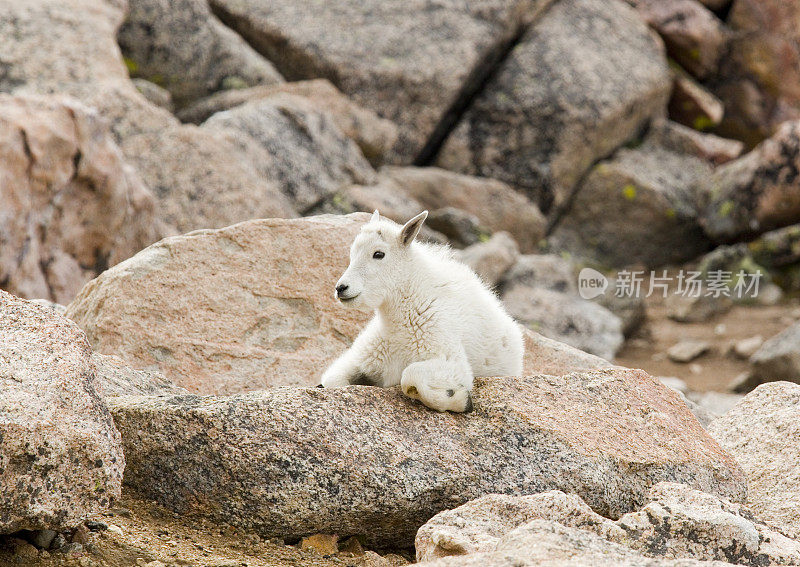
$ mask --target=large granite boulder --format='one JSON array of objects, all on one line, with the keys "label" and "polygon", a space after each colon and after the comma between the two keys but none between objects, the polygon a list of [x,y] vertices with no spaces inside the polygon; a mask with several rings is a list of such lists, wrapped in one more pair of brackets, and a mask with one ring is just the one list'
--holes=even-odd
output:
[{"label": "large granite boulder", "polygon": [[704,183],[709,196],[709,202],[703,214],[703,225],[706,232],[712,239],[721,242],[744,239],[772,229],[800,222],[800,194],[797,190],[798,169],[800,165],[800,120],[783,124],[772,137],[766,140],[745,156],[719,167]]},{"label": "large granite boulder", "polygon": [[[159,242],[91,281],[68,307],[67,315],[81,325],[97,352],[116,355],[134,368],[158,370],[178,385],[200,393],[234,393],[282,385],[316,385],[324,367],[348,347],[369,318],[369,314],[341,308],[331,290],[347,265],[350,244],[368,215],[359,213],[345,217],[324,216],[287,220],[276,219],[252,221],[217,230],[199,231]],[[599,359],[533,333],[527,333],[526,372],[562,373],[605,366]]]},{"label": "large granite boulder", "polygon": [[705,199],[703,181],[712,174],[712,166],[703,159],[662,146],[656,136],[637,148],[619,150],[612,158],[595,165],[579,186],[570,206],[558,223],[548,242],[554,250],[568,252],[591,263],[616,268],[637,264],[654,267],[691,260],[710,249],[713,245],[701,228],[699,219]]},{"label": "large granite boulder", "polygon": [[170,91],[175,104],[180,107],[217,91],[242,88],[259,84],[274,84],[284,82],[271,63],[257,53],[239,36],[220,22],[211,12],[206,2],[201,0],[128,0],[129,11],[117,37],[131,75],[147,79]]},{"label": "large granite boulder", "polygon": [[197,229],[222,227],[248,219],[273,217],[290,218],[298,216],[289,198],[283,194],[277,180],[265,178],[254,163],[248,161],[231,142],[196,126],[173,124],[174,118],[169,117],[168,122],[149,132],[127,136],[121,142],[124,152],[152,189],[158,200],[158,210],[162,219],[182,233]]},{"label": "large granite boulder", "polygon": [[681,66],[698,78],[703,79],[717,72],[719,63],[727,47],[728,34],[726,28],[717,16],[696,0],[673,0],[666,2],[659,0],[627,0],[633,2],[644,20],[664,39],[668,54]]},{"label": "large granite boulder", "polygon": [[507,311],[522,324],[543,335],[570,345],[607,360],[612,360],[624,341],[621,319],[599,304],[583,299],[579,296],[538,287],[519,285],[504,289],[502,300]]},{"label": "large granite boulder", "polygon": [[784,382],[774,382],[759,386],[724,415],[711,423],[707,430],[740,464],[746,475],[748,486],[747,505],[761,518],[779,529],[788,536],[800,540],[800,385]]},{"label": "large granite boulder", "polygon": [[354,140],[370,163],[377,165],[383,163],[398,137],[396,125],[390,121],[379,117],[375,112],[357,104],[325,79],[299,81],[268,86],[260,86],[222,91],[201,100],[181,110],[177,114],[182,121],[200,124],[216,113],[231,109],[246,103],[268,98],[284,93],[300,96],[308,100],[316,109],[325,111],[344,134]]},{"label": "large granite boulder", "polygon": [[67,94],[96,109],[111,122],[112,130],[128,162],[135,167],[145,183],[155,194],[160,218],[180,231],[224,226],[250,218],[271,216],[288,217],[297,215],[274,181],[262,178],[252,164],[245,162],[230,144],[192,125],[183,125],[166,110],[150,103],[131,82],[116,40],[116,32],[123,20],[127,2],[108,2],[104,0],[31,0],[24,2],[0,2],[0,90],[20,94],[57,92]]},{"label": "large granite boulder", "polygon": [[200,393],[233,393],[281,385],[315,385],[326,365],[349,345],[367,318],[366,314],[340,307],[331,290],[346,267],[349,247],[361,225],[370,218],[363,213],[346,217],[315,217],[294,220],[270,219],[244,222],[224,229],[200,231],[163,240],[91,281],[68,307],[67,316],[79,323],[97,352],[116,355],[135,368],[156,368],[178,385]]},{"label": "large granite boulder", "polygon": [[156,217],[155,199],[123,157],[111,135],[106,122],[93,111],[73,99],[56,96],[16,96],[0,94],[0,287],[23,297],[49,299],[59,303],[68,303],[86,282],[110,266],[129,257],[162,236],[162,228]]},{"label": "large granite boulder", "polygon": [[506,231],[516,239],[522,252],[529,252],[536,250],[546,231],[546,220],[537,206],[524,196],[505,183],[492,179],[460,174],[433,167],[387,167],[380,169],[381,178],[396,187],[396,191],[404,193],[432,211],[448,207],[455,207],[475,216],[482,226],[492,231]]},{"label": "large granite boulder", "polygon": [[338,127],[335,120],[304,97],[287,93],[281,93],[269,98],[254,101],[214,115],[202,125],[203,129],[230,141],[243,160],[253,164],[260,175],[277,183],[281,191],[298,211],[305,212],[341,187],[355,183],[363,184],[373,182],[376,174],[353,140],[347,137]]},{"label": "large granite boulder", "polygon": [[0,291],[0,319],[3,329],[0,339],[0,533],[9,533],[24,529],[64,530],[74,528],[89,516],[101,512],[119,498],[125,461],[119,434],[106,405],[99,396],[90,347],[84,335],[74,323],[44,307]]},{"label": "large granite boulder", "polygon": [[577,276],[575,267],[570,261],[554,254],[521,255],[500,281],[500,296],[508,312],[525,326],[543,335],[611,361],[624,341],[622,320],[598,301],[589,301],[579,296],[576,284]]},{"label": "large granite boulder", "polygon": [[760,383],[778,381],[786,381],[800,384],[800,323],[794,323],[781,332],[765,341],[761,347],[750,357],[751,369],[751,375],[750,384],[755,385]]},{"label": "large granite boulder", "polygon": [[732,30],[728,56],[724,58],[720,76],[714,80],[715,90],[726,105],[726,115],[721,129],[726,135],[744,140],[751,146],[771,135],[783,121],[800,119],[800,28],[796,25],[800,14],[800,0],[734,0],[726,21]]},{"label": "large granite boulder", "polygon": [[499,179],[519,188],[547,213],[553,204],[560,206],[567,201],[578,181],[593,162],[611,153],[623,143],[635,137],[651,118],[664,113],[672,86],[662,43],[647,27],[633,8],[619,0],[560,0],[530,28],[468,110],[443,147],[437,162],[445,168]]},{"label": "large granite boulder", "polygon": [[212,0],[210,4],[218,16],[272,62],[289,81],[324,77],[362,105],[397,123],[401,133],[394,150],[395,159],[407,163],[415,157],[451,105],[459,99],[460,92],[473,69],[483,62],[487,54],[513,32],[524,18],[518,13],[533,2],[489,0],[477,4],[451,2],[432,4],[424,0],[351,0],[332,2],[321,0],[299,5],[291,0],[262,1],[258,0]]},{"label": "large granite boulder", "polygon": [[624,546],[645,557],[678,559],[719,560],[741,565],[793,565],[800,561],[800,542],[792,540],[753,516],[752,512],[740,505],[680,484],[664,482],[654,486],[648,493],[648,503],[640,510],[626,514],[616,521],[598,515],[575,494],[568,495],[558,490],[526,496],[490,495],[436,515],[418,530],[416,541],[417,559],[423,561],[444,557],[494,551],[510,531],[536,520],[551,520],[562,526],[595,534],[608,541]]},{"label": "large granite boulder", "polygon": [[472,414],[435,413],[403,396],[398,389],[354,386],[342,389],[282,388],[228,397],[199,396],[117,397],[108,401],[123,438],[128,466],[124,481],[134,489],[182,514],[198,513],[272,537],[300,536],[319,532],[365,536],[367,543],[387,546],[411,544],[418,527],[436,513],[489,493],[526,494],[555,489],[577,493],[598,513],[616,518],[645,504],[650,486],[664,480],[682,482],[704,491],[735,500],[745,499],[745,486],[740,468],[706,433],[678,396],[642,371],[612,369],[558,376],[477,378]]},{"label": "large granite boulder", "polygon": [[471,268],[488,285],[493,289],[499,284],[505,274],[515,263],[519,257],[519,249],[516,241],[506,232],[499,232],[484,242],[479,242],[464,249],[456,252],[456,258]]}]

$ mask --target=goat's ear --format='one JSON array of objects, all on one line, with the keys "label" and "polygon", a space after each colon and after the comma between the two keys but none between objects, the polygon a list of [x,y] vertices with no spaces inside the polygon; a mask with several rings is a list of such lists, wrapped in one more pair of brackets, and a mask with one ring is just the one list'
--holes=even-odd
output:
[{"label": "goat's ear", "polygon": [[376,209],[373,213],[371,218],[370,220],[371,224],[372,222],[376,222],[380,220],[380,215],[378,210]]},{"label": "goat's ear", "polygon": [[400,234],[400,243],[403,247],[409,245],[418,234],[424,222],[428,215],[428,211],[426,210],[409,220],[403,227]]}]

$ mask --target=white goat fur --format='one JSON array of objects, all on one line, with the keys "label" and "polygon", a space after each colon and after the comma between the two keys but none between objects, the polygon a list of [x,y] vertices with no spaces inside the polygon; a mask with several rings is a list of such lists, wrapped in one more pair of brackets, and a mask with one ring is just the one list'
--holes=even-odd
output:
[{"label": "white goat fur", "polygon": [[[322,387],[340,387],[356,384],[390,387],[399,384],[405,394],[438,411],[470,411],[472,407],[471,393],[474,376],[521,375],[524,344],[520,328],[506,312],[496,296],[469,267],[455,260],[448,247],[416,242],[415,238],[427,215],[426,210],[402,227],[375,212],[370,222],[364,225],[352,244],[349,265],[337,284],[337,297],[346,305],[375,312],[374,316],[347,351],[330,366],[322,376]],[[377,252],[384,252],[384,258],[372,257]]]}]

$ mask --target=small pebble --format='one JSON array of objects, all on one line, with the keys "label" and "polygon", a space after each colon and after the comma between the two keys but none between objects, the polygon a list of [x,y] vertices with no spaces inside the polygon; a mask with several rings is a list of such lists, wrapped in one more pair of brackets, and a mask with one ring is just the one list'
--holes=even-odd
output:
[{"label": "small pebble", "polygon": [[113,524],[109,524],[107,528],[107,531],[116,535],[121,536],[123,535],[123,532],[121,528]]},{"label": "small pebble", "polygon": [[710,344],[705,341],[690,339],[686,339],[679,342],[668,349],[667,355],[671,361],[682,363],[688,363],[705,353],[710,349]]},{"label": "small pebble", "polygon": [[312,549],[323,555],[330,555],[338,552],[338,536],[325,534],[316,534],[314,535],[302,538],[300,545],[300,549],[305,550]]},{"label": "small pebble", "polygon": [[340,548],[340,552],[347,553],[357,556],[364,555],[364,550],[359,540],[355,537],[350,537],[342,544]]},{"label": "small pebble", "polygon": [[77,543],[84,545],[88,542],[90,532],[88,527],[84,525],[80,525],[75,529],[71,539],[72,542]]},{"label": "small pebble", "polygon": [[736,357],[742,359],[749,359],[762,345],[764,341],[763,337],[760,334],[752,337],[738,341],[733,346],[733,352]]},{"label": "small pebble", "polygon": [[13,548],[14,559],[16,563],[28,563],[37,559],[39,555],[39,552],[35,546],[21,539],[15,538],[10,541]]},{"label": "small pebble", "polygon": [[61,534],[57,534],[51,544],[50,549],[59,550],[66,546],[67,542],[65,537]]},{"label": "small pebble", "polygon": [[104,522],[100,521],[89,520],[85,524],[88,529],[92,531],[104,531],[108,529],[108,525]]},{"label": "small pebble", "polygon": [[58,534],[54,531],[45,529],[34,532],[31,541],[34,545],[41,549],[48,549]]},{"label": "small pebble", "polygon": [[84,552],[84,548],[82,544],[78,543],[69,543],[60,550],[68,558],[76,559],[81,557]]}]

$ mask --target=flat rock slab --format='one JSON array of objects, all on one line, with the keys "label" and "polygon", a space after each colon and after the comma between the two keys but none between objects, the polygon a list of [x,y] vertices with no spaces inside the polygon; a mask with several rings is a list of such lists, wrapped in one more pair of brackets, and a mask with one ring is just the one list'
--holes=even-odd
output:
[{"label": "flat rock slab", "polygon": [[740,501],[746,496],[742,470],[707,434],[677,395],[640,370],[612,369],[556,377],[538,376],[476,379],[475,411],[468,414],[436,413],[402,396],[398,390],[356,386],[342,389],[279,389],[224,398],[192,396],[112,398],[109,403],[123,438],[128,465],[125,480],[132,488],[182,514],[198,513],[271,537],[298,537],[315,533],[362,534],[370,545],[411,545],[418,527],[436,513],[489,493],[526,494],[555,489],[580,495],[596,512],[615,518],[644,504],[649,487],[662,480],[680,481],[701,490]]},{"label": "flat rock slab", "polygon": [[177,115],[184,122],[200,124],[216,113],[232,109],[242,104],[286,94],[301,96],[317,108],[328,113],[333,121],[344,134],[355,141],[367,159],[374,164],[382,163],[385,154],[390,150],[397,138],[397,126],[390,121],[379,117],[374,112],[356,104],[328,81],[323,79],[318,79],[272,85],[222,91],[179,111]]},{"label": "flat rock slab", "polygon": [[465,556],[449,557],[418,563],[420,567],[581,567],[601,565],[605,567],[733,567],[730,563],[715,561],[711,562],[686,559],[647,558],[629,548],[609,541],[589,531],[568,527],[550,520],[535,520],[513,530],[503,537],[493,551],[470,554]]},{"label": "flat rock slab", "polygon": [[84,335],[74,323],[44,307],[0,291],[0,436],[0,533],[11,533],[21,529],[61,531],[75,527],[90,515],[101,511],[120,495],[124,460],[119,434],[106,405],[99,396],[90,347]]},{"label": "flat rock slab", "polygon": [[539,245],[546,232],[546,220],[536,205],[508,185],[495,179],[464,175],[434,167],[395,167],[387,166],[380,170],[381,177],[396,187],[395,191],[404,193],[432,211],[446,207],[455,207],[476,216],[482,225],[494,232],[507,231],[516,239],[522,251],[528,253],[539,252]]}]

